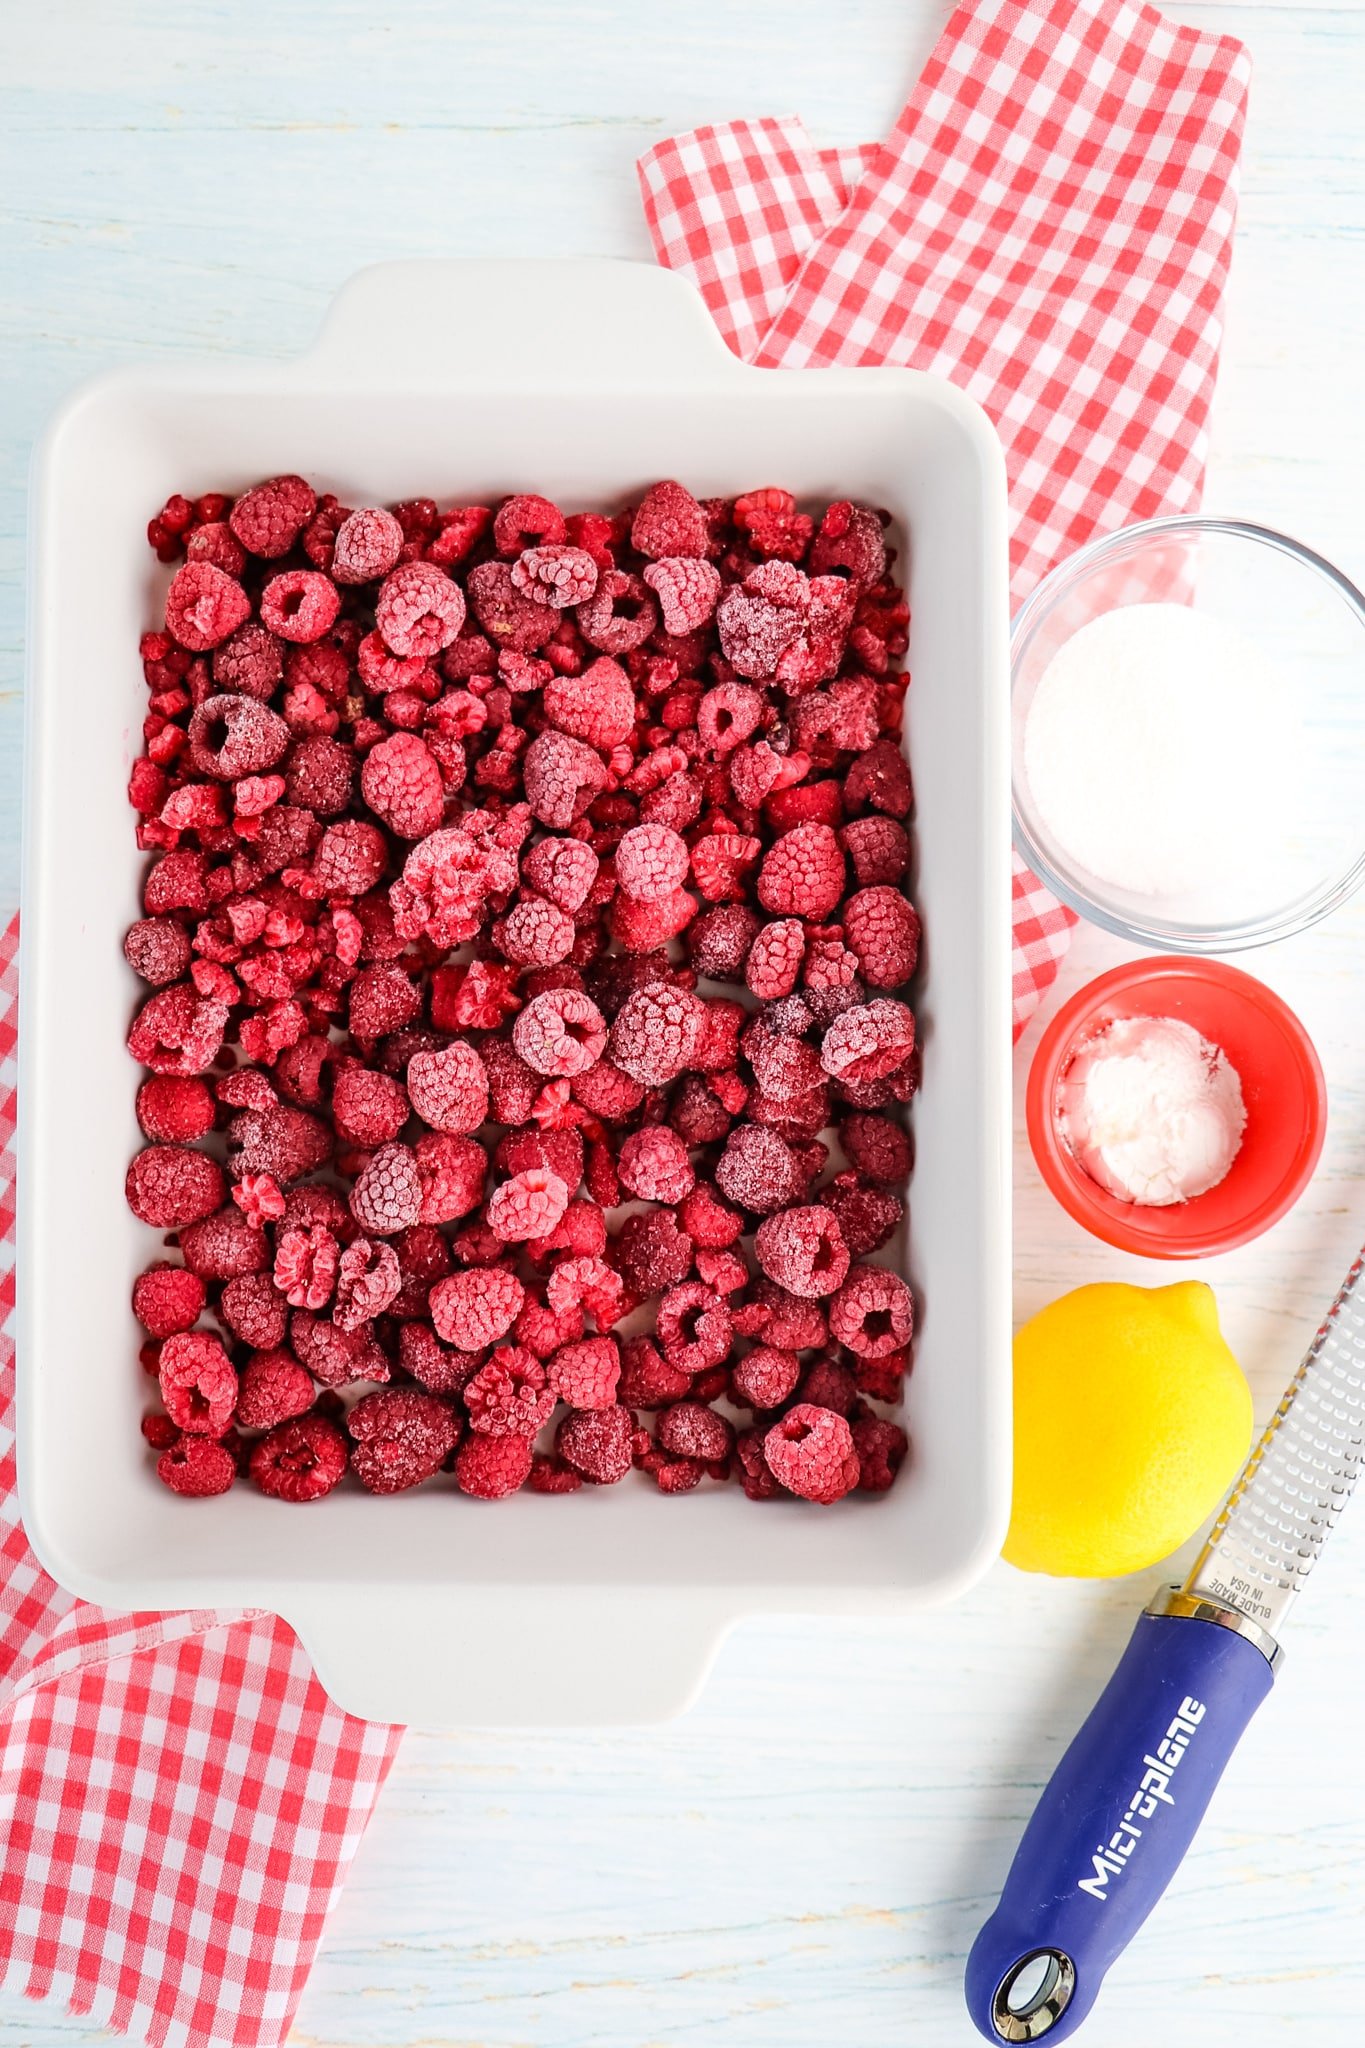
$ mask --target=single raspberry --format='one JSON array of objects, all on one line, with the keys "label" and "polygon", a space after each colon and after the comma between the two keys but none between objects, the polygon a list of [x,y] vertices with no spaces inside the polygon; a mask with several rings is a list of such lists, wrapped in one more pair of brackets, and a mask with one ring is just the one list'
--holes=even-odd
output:
[{"label": "single raspberry", "polygon": [[727,1136],[734,1122],[734,1116],[714,1090],[712,1076],[685,1075],[673,1092],[669,1107],[671,1128],[686,1147],[718,1143]]},{"label": "single raspberry", "polygon": [[589,1482],[600,1485],[614,1484],[625,1478],[631,1468],[634,1418],[625,1406],[611,1405],[596,1409],[574,1409],[560,1423],[556,1436],[556,1451],[562,1460]]},{"label": "single raspberry", "polygon": [[525,755],[523,771],[526,798],[537,821],[559,831],[577,822],[606,783],[606,770],[600,757],[591,746],[556,729],[547,729],[532,742]]},{"label": "single raspberry", "polygon": [[267,1173],[244,1175],[231,1189],[232,1199],[241,1210],[246,1220],[259,1229],[283,1216],[285,1206],[285,1199],[273,1177]]},{"label": "single raspberry", "polygon": [[767,1464],[763,1448],[763,1432],[758,1428],[741,1432],[737,1438],[736,1449],[743,1488],[746,1498],[757,1501],[778,1497],[780,1489]]},{"label": "single raspberry", "polygon": [[831,1410],[802,1403],[792,1408],[763,1438],[764,1455],[771,1472],[788,1491],[820,1504],[832,1504],[857,1486],[859,1463],[848,1422]]},{"label": "single raspberry", "polygon": [[399,838],[418,840],[439,828],[443,820],[445,793],[438,764],[424,741],[416,733],[396,732],[368,752],[361,771],[361,791],[368,806]]},{"label": "single raspberry", "polygon": [[450,1247],[440,1230],[431,1224],[420,1222],[401,1233],[394,1242],[402,1284],[387,1310],[396,1318],[425,1318],[428,1312],[430,1286],[451,1273],[454,1263]]},{"label": "single raspberry", "polygon": [[418,1222],[433,1225],[459,1219],[477,1209],[483,1197],[487,1161],[483,1149],[474,1139],[441,1133],[424,1133],[416,1142],[415,1150],[421,1193]]},{"label": "single raspberry", "polygon": [[437,1334],[444,1342],[462,1350],[479,1350],[503,1337],[513,1325],[526,1297],[525,1289],[514,1273],[502,1266],[458,1272],[431,1288],[430,1313]]},{"label": "single raspberry", "polygon": [[813,1205],[788,1209],[768,1217],[759,1227],[755,1241],[755,1252],[761,1269],[784,1289],[802,1298],[818,1298],[835,1293],[848,1274],[850,1259],[835,1215],[824,1207]]},{"label": "single raspberry", "polygon": [[602,1013],[586,994],[577,989],[560,989],[535,996],[517,1016],[511,1040],[518,1056],[534,1073],[550,1077],[575,1077],[583,1074],[599,1060],[608,1038]]},{"label": "single raspberry", "polygon": [[431,1022],[438,1031],[461,1032],[471,1029],[496,1030],[508,1016],[514,1015],[522,1003],[516,991],[517,970],[508,964],[474,960],[465,967],[435,969],[431,977]]},{"label": "single raspberry", "polygon": [[489,1107],[489,1076],[480,1055],[467,1043],[457,1042],[436,1051],[420,1051],[413,1056],[407,1066],[407,1091],[413,1110],[433,1130],[456,1136],[467,1136],[486,1120]]},{"label": "single raspberry", "polygon": [[315,570],[294,569],[279,573],[266,583],[260,598],[260,615],[262,623],[282,640],[305,645],[320,640],[335,623],[340,607],[340,593],[330,578]]},{"label": "single raspberry", "polygon": [[522,1242],[547,1236],[557,1227],[568,1205],[569,1189],[557,1175],[545,1168],[534,1168],[516,1175],[501,1184],[488,1203],[486,1218],[489,1228],[505,1243]]},{"label": "single raspberry", "polygon": [[419,1322],[404,1322],[399,1330],[399,1363],[406,1372],[431,1391],[446,1394],[461,1394],[483,1360],[483,1352],[467,1353],[448,1349],[440,1344],[429,1327]]},{"label": "single raspberry", "polygon": [[653,981],[630,995],[616,1016],[607,1039],[607,1048],[614,1063],[632,1078],[647,1086],[664,1086],[693,1062],[706,1029],[706,1006],[697,996],[664,981]]},{"label": "single raspberry", "polygon": [[231,1451],[224,1445],[203,1436],[186,1435],[179,1437],[161,1453],[157,1465],[158,1478],[174,1492],[184,1497],[197,1498],[212,1497],[226,1492],[236,1480],[238,1467]]},{"label": "single raspberry", "polygon": [[336,1134],[344,1144],[371,1149],[397,1138],[411,1113],[407,1090],[398,1078],[371,1070],[358,1062],[339,1068],[332,1090],[332,1113]]},{"label": "single raspberry", "polygon": [[402,1029],[413,1022],[421,1013],[422,997],[412,978],[397,966],[380,966],[363,970],[356,975],[349,988],[349,1025],[355,1037],[363,1041],[372,1041]]},{"label": "single raspberry", "polygon": [[854,868],[860,887],[896,886],[902,880],[909,866],[910,848],[908,835],[904,827],[893,818],[872,814],[852,821],[840,829],[840,840]]},{"label": "single raspberry", "polygon": [[684,931],[696,914],[697,902],[686,890],[677,889],[668,897],[659,901],[646,902],[618,893],[612,902],[609,917],[609,933],[627,953],[651,952],[664,946]]},{"label": "single raspberry", "polygon": [[326,1496],[343,1477],[347,1463],[346,1438],[334,1422],[315,1412],[287,1422],[269,1431],[251,1450],[248,1469],[252,1481],[268,1496],[295,1503],[309,1502]]},{"label": "single raspberry", "polygon": [[542,1363],[563,1344],[576,1341],[584,1334],[585,1322],[581,1305],[574,1303],[559,1311],[554,1311],[545,1303],[528,1296],[518,1314],[512,1333],[518,1345],[528,1350]]},{"label": "single raspberry", "polygon": [[377,1244],[360,1236],[341,1253],[332,1319],[341,1331],[355,1331],[385,1311],[399,1293],[401,1276],[397,1251],[388,1243]]},{"label": "single raspberry", "polygon": [[721,1363],[728,1356],[732,1339],[731,1311],[726,1301],[698,1281],[689,1281],[664,1292],[656,1317],[656,1334],[666,1362],[678,1370],[696,1374]]},{"label": "single raspberry", "polygon": [[233,1174],[269,1174],[283,1187],[327,1165],[332,1153],[332,1136],[325,1123],[305,1110],[291,1105],[282,1104],[263,1110],[246,1110],[233,1118],[228,1131]]},{"label": "single raspberry", "polygon": [[810,567],[812,575],[821,576],[842,571],[856,584],[865,588],[880,581],[886,570],[886,551],[881,520],[868,507],[840,500],[829,506],[823,516],[810,548]]},{"label": "single raspberry", "polygon": [[338,583],[356,585],[383,579],[394,569],[400,558],[404,543],[403,528],[389,511],[378,508],[362,508],[350,513],[337,529],[332,560],[332,573]]},{"label": "single raspberry", "polygon": [[180,646],[201,654],[227,641],[250,617],[250,601],[240,582],[208,561],[195,561],[178,570],[167,593],[165,608],[166,628]]},{"label": "single raspberry", "polygon": [[770,1000],[790,995],[798,980],[806,951],[805,929],[798,918],[782,918],[769,923],[758,932],[748,953],[744,967],[744,980],[751,991],[761,999]]},{"label": "single raspberry", "polygon": [[295,1310],[290,1317],[289,1342],[300,1363],[326,1388],[337,1389],[363,1381],[386,1382],[391,1376],[390,1360],[375,1339],[373,1325],[364,1324],[352,1331],[343,1331],[329,1319],[319,1318],[304,1310]]},{"label": "single raspberry", "polygon": [[545,683],[542,701],[546,720],[553,728],[604,753],[622,744],[634,730],[636,710],[635,690],[625,670],[613,659],[602,655],[577,675],[552,675]]},{"label": "single raspberry", "polygon": [[213,680],[220,691],[237,693],[267,702],[280,684],[284,670],[284,649],[279,640],[256,621],[249,620],[229,638],[213,649],[211,664]]},{"label": "single raspberry", "polygon": [[693,1490],[705,1475],[707,1468],[697,1461],[684,1458],[671,1458],[659,1463],[650,1463],[646,1468],[650,1471],[660,1492],[667,1495],[681,1494]]},{"label": "single raspberry", "polygon": [[821,1046],[820,1060],[826,1072],[841,1082],[874,1082],[907,1063],[915,1048],[915,1026],[913,1014],[904,1004],[889,998],[881,998],[838,1015],[825,1031]]},{"label": "single raspberry", "polygon": [[814,525],[811,518],[797,512],[793,494],[779,488],[767,487],[743,495],[735,500],[732,510],[735,527],[745,536],[752,551],[762,557],[799,562],[809,547]]},{"label": "single raspberry", "polygon": [[[490,1037],[483,1041],[481,1053],[489,1079],[491,1120],[508,1125],[519,1126],[529,1121],[543,1085],[541,1076],[517,1052],[508,1038]],[[542,1014],[542,1022],[548,1031],[548,1022]]]},{"label": "single raspberry", "polygon": [[591,646],[612,657],[622,657],[641,647],[656,629],[659,615],[653,596],[641,578],[621,570],[614,569],[602,572],[592,599],[577,607],[575,615],[580,633]]},{"label": "single raspberry", "polygon": [[571,838],[547,838],[539,841],[524,857],[521,871],[524,884],[572,917],[587,901],[598,875],[598,857],[587,843]]},{"label": "single raspberry", "polygon": [[518,1436],[532,1440],[549,1420],[555,1405],[555,1394],[547,1385],[545,1370],[532,1354],[515,1343],[498,1346],[491,1359],[472,1376],[462,1391],[472,1430],[495,1437]]},{"label": "single raspberry", "polygon": [[143,905],[148,916],[184,909],[199,915],[208,908],[206,880],[207,856],[201,852],[183,848],[166,853],[149,870],[143,886]]},{"label": "single raspberry", "polygon": [[138,1276],[132,1289],[132,1306],[135,1317],[154,1339],[163,1339],[192,1329],[204,1307],[206,1290],[202,1279],[183,1268],[159,1260]]},{"label": "single raspberry", "polygon": [[241,1428],[267,1430],[303,1415],[312,1406],[316,1392],[313,1380],[288,1349],[279,1347],[256,1352],[248,1361],[241,1376],[236,1405],[236,1419]]},{"label": "single raspberry", "polygon": [[361,1397],[347,1413],[346,1425],[352,1439],[351,1466],[362,1486],[374,1494],[395,1494],[422,1483],[437,1473],[459,1439],[459,1424],[449,1405],[425,1389],[405,1387],[388,1389]]},{"label": "single raspberry", "polygon": [[605,1330],[619,1320],[627,1307],[619,1275],[598,1256],[572,1256],[558,1259],[546,1287],[547,1304],[558,1314],[578,1304],[592,1315],[601,1329]]},{"label": "single raspberry", "polygon": [[678,1135],[666,1126],[651,1126],[626,1139],[619,1156],[618,1169],[621,1183],[630,1193],[642,1199],[673,1204],[680,1201],[695,1184],[695,1177],[686,1146]]},{"label": "single raspberry", "polygon": [[583,1482],[580,1476],[553,1456],[537,1454],[533,1456],[529,1482],[531,1491],[544,1494],[566,1494],[581,1490]]},{"label": "single raspberry", "polygon": [[618,886],[629,896],[645,903],[667,902],[685,880],[689,869],[689,850],[681,836],[667,827],[655,824],[635,826],[624,834],[615,851],[615,870]]},{"label": "single raspberry", "polygon": [[623,1223],[615,1242],[615,1259],[628,1290],[642,1300],[684,1281],[692,1270],[694,1251],[692,1240],[670,1212],[661,1210],[630,1215]]},{"label": "single raspberry", "polygon": [[381,586],[375,605],[375,625],[387,649],[401,657],[431,658],[457,638],[466,616],[465,597],[457,584],[435,564],[417,561],[405,563],[390,573]]},{"label": "single raspberry", "polygon": [[695,1461],[702,1466],[727,1459],[734,1445],[735,1432],[723,1416],[703,1403],[691,1400],[683,1400],[664,1409],[659,1418],[658,1443],[675,1456]]},{"label": "single raspberry", "polygon": [[839,1140],[851,1167],[871,1179],[890,1184],[902,1183],[909,1177],[913,1159],[913,1147],[908,1131],[888,1116],[852,1111],[844,1117],[838,1127]]},{"label": "single raspberry", "polygon": [[747,905],[725,904],[705,912],[688,928],[686,942],[689,959],[698,974],[713,980],[736,981],[741,979],[748,952],[761,927],[757,916]]},{"label": "single raspberry", "polygon": [[910,1289],[900,1277],[881,1266],[856,1264],[831,1303],[829,1314],[830,1332],[837,1341],[860,1357],[877,1358],[908,1345],[913,1334],[914,1306]]},{"label": "single raspberry", "polygon": [[814,1406],[826,1408],[851,1420],[857,1398],[857,1388],[854,1372],[846,1365],[828,1357],[816,1360],[805,1374],[800,1391],[800,1400]]},{"label": "single raspberry", "polygon": [[362,895],[379,881],[387,864],[388,850],[380,828],[365,820],[346,819],[328,826],[321,836],[313,860],[312,879],[317,891],[323,895],[353,897]]},{"label": "single raspberry", "polygon": [[189,937],[180,924],[170,917],[140,920],[131,926],[125,936],[123,950],[129,964],[140,978],[157,988],[180,981],[190,967],[191,951]]},{"label": "single raspberry", "polygon": [[688,1394],[691,1386],[691,1376],[667,1364],[654,1341],[650,1337],[638,1336],[626,1340],[622,1348],[622,1372],[619,1387],[620,1400],[629,1408],[657,1409]]},{"label": "single raspberry", "polygon": [[598,580],[598,567],[592,556],[581,548],[558,544],[525,549],[511,567],[512,585],[524,596],[549,605],[559,611],[584,603],[594,594]]},{"label": "single raspberry", "polygon": [[460,1490],[474,1498],[490,1500],[501,1499],[517,1491],[526,1481],[531,1472],[533,1459],[531,1440],[524,1436],[511,1435],[499,1437],[474,1432],[464,1440],[456,1456],[455,1475]]},{"label": "single raspberry", "polygon": [[726,755],[745,742],[758,726],[763,714],[763,698],[759,691],[739,682],[726,682],[706,692],[699,704],[696,723],[699,736],[708,749],[718,756]]},{"label": "single raspberry", "polygon": [[858,1485],[860,1490],[873,1493],[885,1492],[891,1487],[908,1453],[909,1442],[904,1430],[888,1420],[873,1415],[854,1422],[852,1426],[852,1441],[860,1466]]},{"label": "single raspberry", "polygon": [[910,772],[903,755],[892,741],[881,739],[859,756],[844,779],[844,800],[849,811],[855,815],[864,810],[871,810],[898,820],[906,818],[912,806],[913,794]]},{"label": "single raspberry", "polygon": [[554,502],[536,493],[518,493],[505,499],[494,516],[492,528],[493,540],[498,553],[505,557],[517,556],[534,547],[557,549],[566,539],[567,529],[564,517]]},{"label": "single raspberry", "polygon": [[822,1086],[824,1078],[817,1050],[800,1037],[780,1035],[771,1028],[763,1017],[756,1017],[747,1025],[741,1041],[743,1053],[750,1063],[760,1092],[770,1102],[783,1105],[800,1101]]},{"label": "single raspberry", "polygon": [[201,997],[191,983],[183,983],[155,992],[142,1007],[129,1030],[127,1047],[135,1061],[159,1075],[194,1075],[211,1066],[221,1048],[228,1018],[228,1008],[222,1002]]},{"label": "single raspberry", "polygon": [[601,1410],[614,1406],[620,1371],[620,1353],[615,1340],[608,1336],[596,1336],[563,1345],[551,1355],[546,1364],[546,1377],[553,1394],[576,1410]]},{"label": "single raspberry", "polygon": [[731,1397],[738,1403],[762,1412],[778,1409],[793,1393],[800,1375],[800,1362],[793,1353],[762,1343],[753,1346],[731,1371]]},{"label": "single raspberry", "polygon": [[265,1350],[277,1348],[283,1344],[287,1329],[287,1303],[268,1272],[241,1275],[228,1281],[223,1287],[218,1307],[220,1319],[238,1340],[254,1349]]},{"label": "single raspberry", "polygon": [[550,967],[569,959],[577,932],[572,920],[563,910],[544,898],[527,894],[493,926],[493,940],[509,963],[535,967]]},{"label": "single raspberry", "polygon": [[218,1437],[230,1424],[237,1397],[238,1383],[236,1373],[219,1339],[205,1332],[192,1332],[169,1335],[161,1346],[158,1373],[162,1401],[171,1420],[184,1432]]},{"label": "single raspberry", "polygon": [[706,515],[701,505],[681,484],[673,480],[664,480],[654,484],[645,494],[634,516],[631,528],[631,543],[638,553],[657,559],[672,557],[704,558],[708,551],[710,536]]},{"label": "single raspberry", "polygon": [[783,834],[764,855],[756,890],[763,907],[777,916],[795,916],[817,921],[829,915],[839,903],[845,884],[845,861],[835,832],[824,824],[805,824]]},{"label": "single raspberry", "polygon": [[714,615],[722,587],[720,573],[711,562],[696,556],[668,556],[651,563],[643,572],[643,580],[654,592],[658,601],[664,632],[674,635],[694,633],[707,626]]},{"label": "single raspberry", "polygon": [[901,985],[913,974],[918,956],[920,925],[916,911],[899,889],[886,884],[862,889],[849,898],[841,912],[846,943],[857,957],[862,978],[873,988],[888,989]]},{"label": "single raspberry", "polygon": [[373,1154],[354,1184],[350,1196],[351,1212],[363,1230],[375,1235],[388,1236],[416,1222],[421,1208],[421,1181],[415,1154],[407,1145],[392,1143],[381,1147]]},{"label": "single raspberry", "polygon": [[193,1076],[156,1075],[140,1084],[136,1100],[136,1112],[138,1123],[148,1138],[169,1143],[191,1143],[212,1128],[215,1115],[213,1095],[202,1080]]},{"label": "single raspberry", "polygon": [[865,1180],[852,1171],[836,1175],[833,1181],[820,1191],[818,1199],[836,1218],[851,1258],[860,1259],[879,1249],[892,1239],[904,1220],[905,1204],[886,1187]]},{"label": "single raspberry", "polygon": [[484,633],[495,646],[531,654],[546,644],[559,629],[561,615],[550,605],[523,594],[515,585],[511,566],[505,561],[486,561],[473,566],[467,577],[469,602]]},{"label": "single raspberry", "polygon": [[[724,656],[738,676],[759,681],[771,680],[777,672],[783,657],[801,633],[807,603],[802,576],[802,590],[782,593],[786,601],[775,601],[755,586],[753,573],[743,585],[733,584],[721,599],[715,618]],[[764,566],[775,568],[787,566],[775,563]]]},{"label": "single raspberry", "polygon": [[790,1206],[802,1194],[803,1182],[791,1148],[776,1132],[753,1124],[744,1124],[732,1131],[716,1168],[715,1179],[722,1194],[744,1209],[763,1215]]},{"label": "single raspberry", "polygon": [[339,1269],[340,1249],[333,1232],[321,1224],[305,1228],[283,1229],[277,1234],[273,1270],[273,1285],[292,1307],[316,1311],[322,1309],[331,1298]]},{"label": "single raspberry", "polygon": [[185,1265],[207,1281],[226,1281],[243,1274],[262,1272],[271,1264],[270,1245],[265,1233],[254,1227],[231,1206],[199,1222],[183,1227],[180,1232],[180,1248]]},{"label": "single raspberry", "polygon": [[239,1067],[224,1074],[214,1083],[213,1094],[218,1104],[228,1108],[267,1110],[278,1105],[280,1098],[272,1079],[262,1069],[253,1067]]},{"label": "single raspberry", "polygon": [[316,494],[302,477],[291,474],[274,477],[242,494],[233,505],[227,519],[233,535],[248,552],[266,559],[276,559],[287,554],[317,510]]},{"label": "single raspberry", "polygon": [[126,1174],[125,1193],[129,1208],[140,1221],[163,1230],[175,1230],[213,1215],[226,1198],[226,1182],[220,1165],[201,1152],[177,1145],[152,1145],[143,1149],[133,1160]]}]

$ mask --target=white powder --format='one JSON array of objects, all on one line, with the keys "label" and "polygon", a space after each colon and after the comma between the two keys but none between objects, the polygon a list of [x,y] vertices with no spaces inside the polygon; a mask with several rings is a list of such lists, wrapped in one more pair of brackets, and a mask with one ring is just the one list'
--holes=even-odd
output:
[{"label": "white powder", "polygon": [[1204,1193],[1224,1179],[1240,1147],[1246,1116],[1239,1076],[1222,1051],[1182,1019],[1135,1017],[1115,1020],[1083,1044],[1059,1081],[1057,1105],[1061,1131],[1077,1160],[1094,1181],[1119,1198],[1146,1206],[1168,1206]]},{"label": "white powder", "polygon": [[1024,739],[1024,774],[1041,822],[1071,862],[1111,885],[1143,896],[1180,898],[1263,871],[1276,842],[1276,811],[1296,762],[1300,724],[1296,707],[1261,651],[1233,627],[1185,605],[1164,603],[1122,605],[1087,622],[1058,650],[1041,678],[1027,716]]}]

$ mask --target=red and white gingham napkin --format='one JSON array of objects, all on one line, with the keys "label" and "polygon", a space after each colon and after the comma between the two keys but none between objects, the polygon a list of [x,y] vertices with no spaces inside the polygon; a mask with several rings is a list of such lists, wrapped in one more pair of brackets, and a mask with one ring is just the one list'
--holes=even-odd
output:
[{"label": "red and white gingham napkin", "polygon": [[[993,418],[1005,449],[1012,511],[1012,595],[1018,603],[1051,565],[1094,535],[1137,519],[1193,509],[1201,494],[1250,64],[1240,43],[1183,28],[1131,0],[970,0],[953,14],[892,134],[884,144],[843,151],[815,150],[797,118],[731,122],[661,142],[639,162],[645,209],[659,261],[692,277],[735,353],[762,366],[895,365],[937,372],[969,391]],[[1013,911],[1013,1009],[1017,1035],[1054,979],[1074,920],[1016,858]]]}]

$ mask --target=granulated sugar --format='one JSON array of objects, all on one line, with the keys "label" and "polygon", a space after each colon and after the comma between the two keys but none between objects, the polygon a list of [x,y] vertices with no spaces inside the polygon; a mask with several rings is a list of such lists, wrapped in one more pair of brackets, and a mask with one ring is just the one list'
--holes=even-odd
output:
[{"label": "granulated sugar", "polygon": [[1061,647],[1044,672],[1027,715],[1023,756],[1027,782],[1042,822],[1069,860],[1112,886],[1150,897],[1183,898],[1264,867],[1275,838],[1276,807],[1290,763],[1297,759],[1300,725],[1295,705],[1259,649],[1232,626],[1188,606],[1167,603],[1124,605],[1090,620]]}]

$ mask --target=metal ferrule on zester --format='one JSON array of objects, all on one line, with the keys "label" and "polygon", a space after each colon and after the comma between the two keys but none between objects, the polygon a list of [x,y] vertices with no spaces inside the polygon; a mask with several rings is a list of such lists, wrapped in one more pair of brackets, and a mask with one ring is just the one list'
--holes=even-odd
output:
[{"label": "metal ferrule on zester", "polygon": [[1145,1609],[1148,1614],[1198,1620],[1228,1629],[1242,1636],[1262,1653],[1273,1671],[1278,1670],[1282,1656],[1281,1645],[1263,1625],[1234,1606],[1191,1591],[1186,1587],[1173,1584],[1159,1589]]}]

